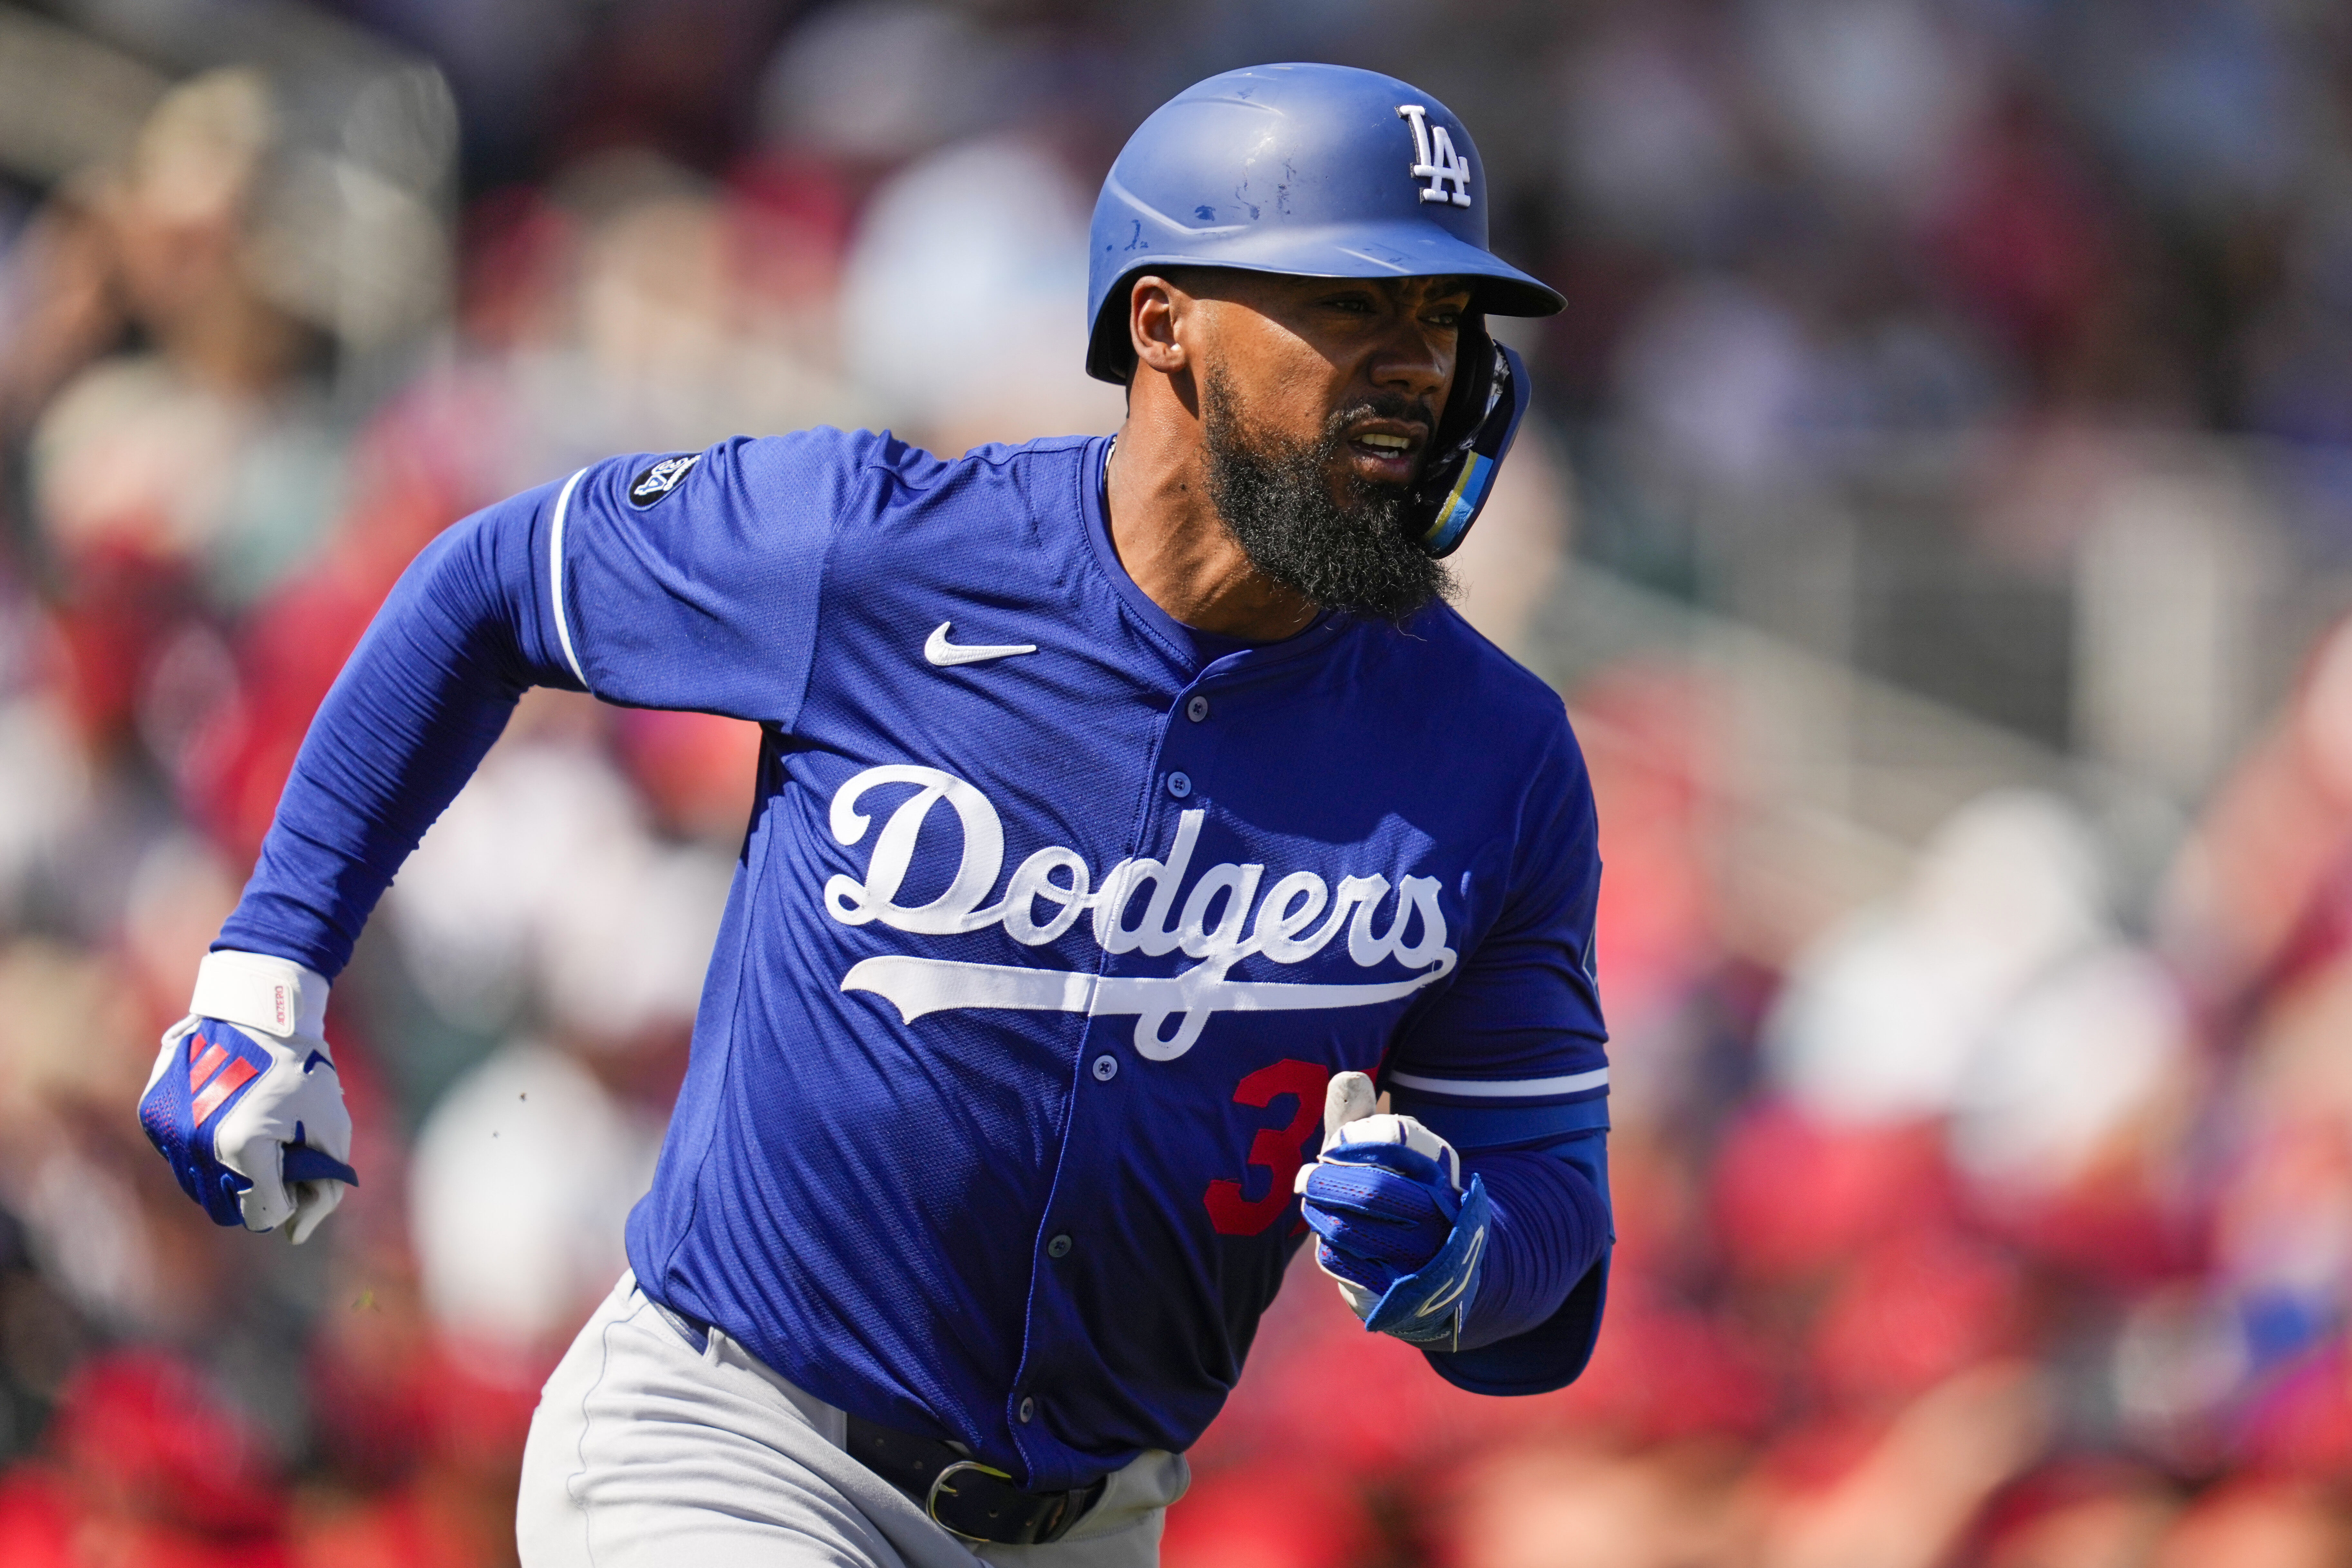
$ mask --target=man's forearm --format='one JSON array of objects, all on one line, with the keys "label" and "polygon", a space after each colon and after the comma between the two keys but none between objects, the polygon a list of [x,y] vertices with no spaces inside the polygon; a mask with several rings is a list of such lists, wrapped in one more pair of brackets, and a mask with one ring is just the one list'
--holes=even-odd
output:
[{"label": "man's forearm", "polygon": [[1463,1167],[1484,1180],[1491,1205],[1487,1253],[1475,1298],[1463,1325],[1461,1349],[1477,1349],[1510,1339],[1546,1323],[1559,1311],[1576,1285],[1599,1260],[1611,1235],[1607,1209],[1591,1181],[1572,1164],[1552,1152],[1465,1152]]},{"label": "man's forearm", "polygon": [[545,489],[517,496],[457,524],[435,541],[404,573],[322,704],[304,741],[245,895],[214,946],[286,957],[331,980],[347,963],[359,932],[393,876],[499,736],[522,690],[533,684],[580,686],[544,644],[546,578],[534,568],[540,516],[549,499]]}]

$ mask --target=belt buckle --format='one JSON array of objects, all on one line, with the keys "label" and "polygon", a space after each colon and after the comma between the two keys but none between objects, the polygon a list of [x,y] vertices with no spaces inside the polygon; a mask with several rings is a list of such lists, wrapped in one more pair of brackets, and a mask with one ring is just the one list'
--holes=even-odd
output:
[{"label": "belt buckle", "polygon": [[931,1482],[925,1499],[925,1512],[930,1520],[960,1539],[982,1542],[986,1538],[968,1535],[940,1519],[936,1510],[937,1500],[943,1491],[950,1498],[959,1495],[945,1483],[960,1471],[971,1470],[1010,1482],[1013,1479],[1010,1473],[971,1459],[962,1459],[952,1463],[942,1468]]}]

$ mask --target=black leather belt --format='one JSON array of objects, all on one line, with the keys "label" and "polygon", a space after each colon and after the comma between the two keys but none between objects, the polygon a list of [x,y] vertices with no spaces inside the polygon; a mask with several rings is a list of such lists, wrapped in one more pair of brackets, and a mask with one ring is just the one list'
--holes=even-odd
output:
[{"label": "black leather belt", "polygon": [[937,1524],[965,1539],[1002,1544],[1042,1544],[1060,1540],[1098,1500],[1107,1484],[1103,1480],[1072,1490],[1035,1492],[1017,1489],[1007,1473],[986,1465],[946,1443],[882,1426],[852,1415],[847,1417],[846,1452],[914,1500]]},{"label": "black leather belt", "polygon": [[[945,1443],[886,1427],[852,1415],[846,1417],[846,1452],[916,1501],[934,1522],[967,1540],[1023,1546],[1059,1541],[1102,1496],[1107,1480],[1068,1491],[1032,1492],[1014,1488],[1010,1476]],[[709,1343],[711,1325],[655,1301],[654,1308],[698,1354]]]}]

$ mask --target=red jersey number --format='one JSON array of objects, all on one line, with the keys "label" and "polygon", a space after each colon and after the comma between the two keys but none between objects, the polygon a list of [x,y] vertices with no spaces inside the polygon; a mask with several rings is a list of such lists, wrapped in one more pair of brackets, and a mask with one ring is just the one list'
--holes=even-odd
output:
[{"label": "red jersey number", "polygon": [[1242,1078],[1232,1097],[1235,1103],[1262,1109],[1286,1096],[1295,1100],[1295,1110],[1285,1126],[1260,1128],[1253,1139],[1247,1163],[1268,1172],[1271,1178],[1263,1197],[1245,1199],[1242,1182],[1225,1179],[1212,1180],[1203,1199],[1216,1231],[1223,1235],[1256,1236],[1269,1227],[1290,1205],[1296,1174],[1307,1157],[1305,1147],[1309,1136],[1319,1132],[1328,1069],[1324,1066],[1286,1058]]}]

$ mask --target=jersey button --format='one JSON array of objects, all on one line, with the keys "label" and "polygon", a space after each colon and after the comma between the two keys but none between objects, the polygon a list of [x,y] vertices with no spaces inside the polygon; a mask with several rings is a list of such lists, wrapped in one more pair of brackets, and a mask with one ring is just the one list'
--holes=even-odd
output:
[{"label": "jersey button", "polygon": [[1108,1082],[1118,1075],[1119,1065],[1116,1058],[1109,1054],[1103,1054],[1096,1058],[1091,1067],[1093,1077],[1099,1082]]},{"label": "jersey button", "polygon": [[1032,1422],[1035,1410],[1035,1403],[1034,1398],[1024,1397],[1018,1407],[1017,1415],[1020,1423],[1026,1424]]},{"label": "jersey button", "polygon": [[1166,781],[1166,789],[1171,795],[1178,799],[1184,799],[1190,795],[1192,786],[1188,775],[1180,770],[1168,774]]},{"label": "jersey button", "polygon": [[1192,721],[1197,723],[1203,721],[1208,716],[1210,711],[1210,702],[1204,696],[1196,694],[1190,699],[1185,710],[1188,719]]},{"label": "jersey button", "polygon": [[1051,1258],[1059,1259],[1067,1256],[1072,1249],[1074,1244],[1071,1237],[1066,1234],[1055,1236],[1047,1244],[1046,1252]]}]

